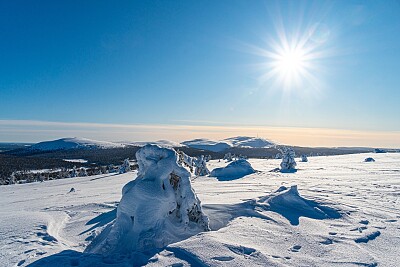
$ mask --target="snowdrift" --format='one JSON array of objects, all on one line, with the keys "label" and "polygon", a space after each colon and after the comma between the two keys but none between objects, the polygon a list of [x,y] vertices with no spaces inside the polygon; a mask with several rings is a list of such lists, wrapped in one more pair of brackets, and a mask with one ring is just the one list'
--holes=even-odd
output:
[{"label": "snowdrift", "polygon": [[308,200],[302,197],[299,193],[297,189],[297,185],[294,185],[289,188],[282,186],[273,194],[269,196],[262,198],[256,203],[262,206],[268,210],[276,212],[287,218],[292,225],[299,225],[299,217],[306,217],[316,219],[336,219],[341,217],[341,214],[336,210],[332,208],[324,206],[314,201]]},{"label": "snowdrift", "polygon": [[217,168],[212,171],[210,175],[210,176],[217,177],[218,180],[226,181],[241,178],[247,175],[254,173],[255,171],[247,160],[243,159],[239,159],[239,160],[234,161],[227,165],[226,167],[222,168]]},{"label": "snowdrift", "polygon": [[122,190],[122,197],[117,210],[117,216],[115,222],[103,231],[87,248],[86,252],[101,254],[115,258],[134,252],[142,252],[164,247],[168,244],[182,240],[203,231],[209,230],[208,218],[202,211],[200,202],[191,186],[189,172],[177,163],[177,155],[174,150],[153,145],[146,145],[136,153],[139,170],[137,178],[124,186]]}]

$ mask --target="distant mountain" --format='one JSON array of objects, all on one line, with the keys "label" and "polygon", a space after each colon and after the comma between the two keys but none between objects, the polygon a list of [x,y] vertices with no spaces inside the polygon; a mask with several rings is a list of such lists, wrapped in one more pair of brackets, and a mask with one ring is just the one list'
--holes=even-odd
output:
[{"label": "distant mountain", "polygon": [[219,152],[223,151],[232,147],[232,145],[231,145],[226,142],[209,140],[210,139],[193,139],[195,140],[185,141],[180,144],[182,144],[188,147],[198,149],[211,151],[215,152]]},{"label": "distant mountain", "polygon": [[51,141],[46,141],[35,144],[27,148],[28,150],[35,151],[52,151],[61,150],[82,149],[102,149],[117,148],[121,148],[127,146],[124,144],[116,143],[103,141],[99,141],[82,138],[73,137],[75,138],[64,138]]},{"label": "distant mountain", "polygon": [[166,140],[160,140],[156,141],[151,141],[133,142],[124,142],[130,145],[135,146],[141,147],[146,145],[149,144],[158,145],[164,147],[182,147],[183,145],[177,142]]},{"label": "distant mountain", "polygon": [[188,141],[183,142],[180,144],[193,148],[211,151],[216,152],[221,152],[226,150],[230,148],[240,147],[241,148],[267,148],[272,147],[276,144],[268,140],[262,138],[254,137],[239,136],[235,137],[228,138],[218,141],[206,139],[196,139]]},{"label": "distant mountain", "polygon": [[228,138],[221,140],[229,144],[233,147],[237,147],[256,148],[267,148],[271,147],[275,145],[273,142],[266,139],[255,137],[237,136],[239,137],[234,137]]}]

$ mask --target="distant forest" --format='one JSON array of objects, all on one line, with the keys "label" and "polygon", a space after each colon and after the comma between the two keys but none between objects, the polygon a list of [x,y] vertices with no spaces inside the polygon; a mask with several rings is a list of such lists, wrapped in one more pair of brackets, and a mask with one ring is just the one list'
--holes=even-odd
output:
[{"label": "distant forest", "polygon": [[[116,171],[116,167],[122,164],[125,159],[135,160],[135,153],[141,148],[132,146],[123,148],[97,149],[78,149],[51,151],[35,151],[27,150],[25,144],[0,144],[0,148],[7,151],[0,152],[0,185],[9,184],[11,175],[15,182],[21,181],[27,182],[57,179],[69,177],[73,168],[79,169],[83,168],[87,170],[87,175],[91,175],[112,172]],[[208,151],[186,147],[179,147],[174,150],[180,150],[189,156],[196,157],[202,155],[210,155],[212,159],[222,159],[227,152],[233,155],[241,155],[250,158],[275,158],[279,151],[279,147],[263,148],[242,148],[238,147],[230,148],[222,152],[216,152]],[[371,152],[371,149],[310,148],[302,147],[293,147],[297,156],[304,155],[311,156],[349,154],[354,153]],[[87,161],[86,163],[64,161],[67,159],[83,159]],[[32,170],[42,170],[47,169],[47,173],[33,172],[29,172]]]}]

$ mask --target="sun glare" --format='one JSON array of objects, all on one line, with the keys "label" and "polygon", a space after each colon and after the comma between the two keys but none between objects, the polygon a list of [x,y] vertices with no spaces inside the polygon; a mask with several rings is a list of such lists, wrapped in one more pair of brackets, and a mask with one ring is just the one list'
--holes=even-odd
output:
[{"label": "sun glare", "polygon": [[250,46],[251,52],[259,55],[263,58],[264,62],[256,66],[262,73],[259,79],[262,85],[274,90],[281,90],[287,92],[293,91],[304,92],[320,91],[323,86],[321,82],[321,77],[317,74],[321,72],[320,60],[330,54],[323,49],[326,41],[328,40],[329,32],[325,31],[324,39],[319,38],[322,26],[318,24],[308,29],[289,34],[283,29],[277,30],[277,35],[270,35],[265,44],[264,48]]},{"label": "sun glare", "polygon": [[295,50],[286,51],[277,57],[276,62],[276,66],[282,74],[291,74],[301,72],[302,70],[305,66],[305,61],[304,52],[299,49],[293,49]]}]

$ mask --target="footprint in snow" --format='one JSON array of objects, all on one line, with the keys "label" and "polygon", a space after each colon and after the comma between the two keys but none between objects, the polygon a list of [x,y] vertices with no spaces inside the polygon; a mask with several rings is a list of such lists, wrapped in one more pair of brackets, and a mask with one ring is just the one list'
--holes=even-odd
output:
[{"label": "footprint in snow", "polygon": [[219,256],[211,258],[214,260],[221,261],[230,261],[234,259],[233,257],[229,256]]},{"label": "footprint in snow", "polygon": [[328,245],[333,244],[333,240],[329,238],[328,238],[325,240],[320,242],[321,244]]},{"label": "footprint in snow", "polygon": [[381,232],[379,231],[376,231],[372,232],[366,235],[355,239],[355,242],[358,243],[366,243],[377,238],[377,237],[381,235]]},{"label": "footprint in snow", "polygon": [[291,249],[292,252],[299,252],[299,250],[300,250],[302,246],[298,245],[294,245]]}]

